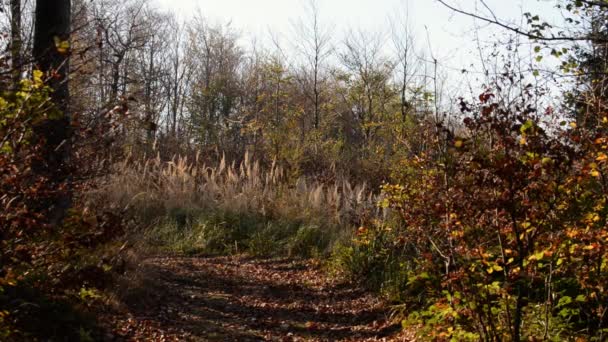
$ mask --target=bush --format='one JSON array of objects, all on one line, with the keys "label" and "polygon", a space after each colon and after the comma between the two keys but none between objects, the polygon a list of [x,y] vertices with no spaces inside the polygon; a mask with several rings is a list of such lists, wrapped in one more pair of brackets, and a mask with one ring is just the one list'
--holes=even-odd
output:
[{"label": "bush", "polygon": [[[93,304],[99,304],[90,296],[107,285],[122,272],[120,251],[125,248],[124,241],[116,242],[123,236],[125,224],[121,210],[105,210],[102,206],[86,205],[83,194],[89,190],[94,173],[103,171],[97,159],[108,151],[94,145],[102,135],[80,140],[86,134],[74,119],[72,127],[73,140],[60,142],[69,145],[72,153],[69,162],[62,162],[48,170],[49,143],[45,139],[40,124],[66,118],[51,101],[51,89],[44,84],[42,71],[34,70],[31,79],[22,80],[17,91],[0,90],[0,340],[41,340],[49,339],[90,340],[100,332],[87,313]],[[69,211],[55,210],[51,204],[73,198]],[[90,157],[93,149],[96,157]],[[79,293],[85,287],[84,295]]]},{"label": "bush", "polygon": [[463,113],[466,117],[461,137],[438,136],[431,148],[403,163],[398,183],[383,185],[384,197],[380,205],[393,210],[401,220],[361,228],[353,244],[338,250],[338,259],[353,277],[361,279],[371,287],[385,291],[404,304],[399,309],[406,317],[404,324],[425,325],[420,334],[439,339],[491,340],[531,338],[561,339],[578,331],[597,340],[605,339],[608,320],[604,315],[608,294],[602,284],[608,280],[608,251],[606,247],[607,182],[608,162],[605,152],[607,127],[599,128],[592,133],[575,127],[548,134],[533,111],[530,94],[524,90],[517,105],[501,103],[493,93],[483,93],[477,106],[462,102]]}]

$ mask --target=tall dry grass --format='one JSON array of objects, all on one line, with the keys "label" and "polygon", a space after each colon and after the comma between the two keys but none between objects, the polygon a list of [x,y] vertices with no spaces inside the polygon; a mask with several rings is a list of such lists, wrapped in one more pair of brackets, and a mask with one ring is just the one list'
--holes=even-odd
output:
[{"label": "tall dry grass", "polygon": [[214,166],[199,161],[199,157],[192,159],[176,156],[170,161],[163,161],[159,158],[143,160],[127,160],[115,165],[113,171],[91,196],[92,202],[104,205],[109,205],[133,215],[146,225],[153,227],[176,211],[202,213],[225,213],[257,217],[266,220],[278,220],[335,230],[347,230],[370,218],[382,215],[377,206],[378,197],[364,185],[352,185],[346,179],[331,184],[324,184],[304,178],[290,179],[284,169],[275,163],[265,169],[246,153],[241,163],[229,163],[224,158]]}]

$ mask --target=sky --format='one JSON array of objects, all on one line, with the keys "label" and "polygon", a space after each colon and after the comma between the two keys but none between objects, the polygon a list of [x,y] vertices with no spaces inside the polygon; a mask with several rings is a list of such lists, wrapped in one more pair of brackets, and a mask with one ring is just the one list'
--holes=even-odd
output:
[{"label": "sky", "polygon": [[[322,18],[326,25],[335,25],[338,31],[353,28],[360,28],[368,30],[380,30],[386,28],[390,16],[399,13],[409,12],[409,20],[418,34],[422,33],[426,36],[427,29],[432,40],[439,46],[460,46],[471,39],[462,35],[472,27],[472,19],[455,14],[434,0],[317,0]],[[306,0],[156,0],[162,7],[173,10],[185,17],[191,16],[199,10],[205,17],[215,20],[232,22],[234,26],[244,30],[246,34],[258,35],[266,33],[270,30],[286,33],[291,31],[291,22],[304,14]],[[528,11],[545,15],[555,0],[486,0],[487,4],[502,18],[520,18],[522,13]],[[478,0],[448,0],[460,8],[473,10],[479,5]]]},{"label": "sky", "polygon": [[[480,36],[482,44],[490,44],[495,34],[504,35],[504,32],[494,27],[488,27],[465,16],[454,13],[434,0],[317,0],[322,24],[335,27],[338,43],[341,34],[351,29],[375,32],[388,30],[391,16],[408,13],[407,17],[420,53],[425,55],[426,59],[431,54],[441,62],[441,67],[454,73],[465,68],[472,70],[479,67],[479,55],[474,33],[474,27],[481,27]],[[304,11],[306,0],[156,0],[161,7],[174,11],[186,19],[198,11],[207,18],[216,22],[229,22],[242,33],[245,39],[265,40],[270,36],[269,32],[276,33],[282,43],[289,43],[294,37],[293,22],[305,15]],[[502,18],[519,23],[524,12],[530,12],[554,20],[558,17],[557,11],[551,10],[556,0],[484,0],[489,7]],[[479,0],[447,0],[461,9],[475,10],[480,5]]]}]

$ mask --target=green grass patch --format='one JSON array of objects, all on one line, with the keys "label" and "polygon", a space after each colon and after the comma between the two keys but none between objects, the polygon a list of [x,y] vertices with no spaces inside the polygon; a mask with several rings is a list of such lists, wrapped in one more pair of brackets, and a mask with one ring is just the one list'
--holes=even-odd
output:
[{"label": "green grass patch", "polygon": [[277,219],[256,215],[215,211],[195,210],[173,210],[149,231],[145,233],[145,243],[149,246],[160,251],[185,255],[224,255],[245,253],[253,256],[266,257],[280,256],[301,257],[318,257],[329,254],[333,244],[340,236],[338,227],[328,227],[295,220]]}]

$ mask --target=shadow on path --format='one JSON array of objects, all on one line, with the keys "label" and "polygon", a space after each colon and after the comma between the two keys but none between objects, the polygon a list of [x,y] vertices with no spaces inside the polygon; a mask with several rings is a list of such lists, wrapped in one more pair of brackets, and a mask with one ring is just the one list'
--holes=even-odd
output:
[{"label": "shadow on path", "polygon": [[240,257],[194,258],[167,257],[147,259],[140,270],[145,274],[145,298],[138,298],[127,305],[135,320],[147,322],[174,336],[180,336],[178,340],[195,341],[366,341],[393,340],[400,326],[387,323],[387,310],[379,300],[365,291],[333,283],[312,262],[283,259],[262,260]]}]

